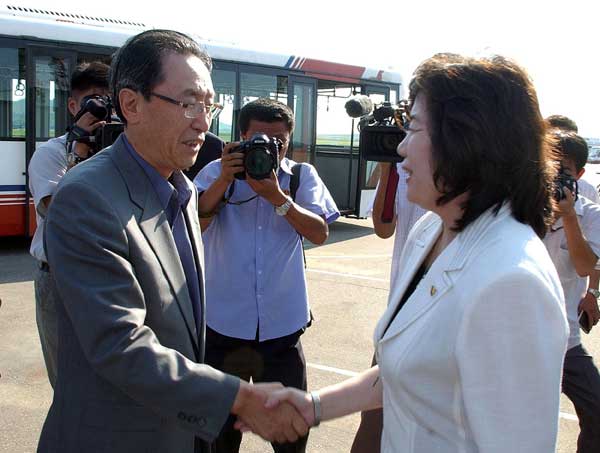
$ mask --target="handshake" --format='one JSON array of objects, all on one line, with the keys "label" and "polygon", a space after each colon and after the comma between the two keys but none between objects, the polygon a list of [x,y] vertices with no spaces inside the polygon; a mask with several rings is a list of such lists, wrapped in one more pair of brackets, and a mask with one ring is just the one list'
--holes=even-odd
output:
[{"label": "handshake", "polygon": [[249,384],[242,381],[231,411],[237,418],[235,428],[243,432],[253,432],[268,441],[280,443],[293,442],[307,434],[310,427],[317,426],[320,420],[320,403],[317,397],[297,389],[285,388],[280,383],[269,383]]}]

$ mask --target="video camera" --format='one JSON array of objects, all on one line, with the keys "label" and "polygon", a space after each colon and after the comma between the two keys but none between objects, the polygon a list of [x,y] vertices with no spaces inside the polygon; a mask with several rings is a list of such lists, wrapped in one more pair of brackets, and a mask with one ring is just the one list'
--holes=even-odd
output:
[{"label": "video camera", "polygon": [[[94,96],[85,96],[81,103],[81,108],[74,118],[73,125],[68,129],[67,142],[72,150],[71,143],[75,141],[87,144],[90,148],[90,154],[92,155],[105,148],[113,144],[124,129],[124,125],[120,122],[118,117],[113,116],[113,107],[112,102],[109,96],[92,95]],[[75,123],[86,113],[90,113],[99,121],[105,121],[106,124],[94,130],[93,135],[75,125]]]},{"label": "video camera", "polygon": [[578,186],[577,179],[572,176],[566,172],[562,166],[561,167],[553,185],[553,196],[556,202],[560,202],[562,200],[566,198],[563,188],[569,189],[573,194],[576,201],[578,197]]},{"label": "video camera", "polygon": [[365,160],[385,162],[400,162],[404,159],[397,154],[397,147],[407,134],[403,128],[406,121],[408,110],[408,100],[401,101],[395,106],[386,101],[375,106],[368,97],[363,95],[357,95],[346,102],[345,107],[347,114],[354,118],[360,117],[358,128],[360,133],[359,154]]},{"label": "video camera", "polygon": [[270,138],[266,135],[261,133],[256,133],[249,140],[241,142],[239,146],[232,150],[232,152],[239,152],[244,154],[243,164],[245,170],[234,174],[235,178],[242,180],[246,179],[246,173],[254,179],[259,180],[269,178],[272,170],[278,171],[279,165],[279,154],[282,144],[281,140],[274,138]]}]

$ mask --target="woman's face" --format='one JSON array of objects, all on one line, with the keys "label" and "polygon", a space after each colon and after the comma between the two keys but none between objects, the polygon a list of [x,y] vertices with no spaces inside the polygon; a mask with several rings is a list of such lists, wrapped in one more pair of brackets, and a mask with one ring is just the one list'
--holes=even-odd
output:
[{"label": "woman's face", "polygon": [[411,120],[407,130],[407,135],[399,145],[397,150],[398,154],[404,157],[402,168],[408,173],[407,184],[407,199],[427,210],[436,210],[436,201],[442,194],[436,189],[433,179],[433,167],[432,146],[430,138],[429,115],[424,96],[418,93],[413,104],[410,115]]}]

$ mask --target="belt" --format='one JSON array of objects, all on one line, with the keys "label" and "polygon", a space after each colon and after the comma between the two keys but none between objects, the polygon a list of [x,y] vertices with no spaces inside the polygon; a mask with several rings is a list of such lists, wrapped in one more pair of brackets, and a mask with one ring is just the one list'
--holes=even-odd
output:
[{"label": "belt", "polygon": [[38,261],[39,269],[44,272],[50,272],[50,268],[48,263],[44,261]]}]

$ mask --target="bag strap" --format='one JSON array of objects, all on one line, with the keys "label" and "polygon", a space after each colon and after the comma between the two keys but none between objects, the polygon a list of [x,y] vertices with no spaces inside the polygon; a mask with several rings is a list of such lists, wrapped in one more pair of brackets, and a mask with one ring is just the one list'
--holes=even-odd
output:
[{"label": "bag strap", "polygon": [[290,195],[293,201],[295,201],[297,192],[300,182],[300,176],[302,168],[302,163],[297,163],[291,168],[292,174],[290,180]]}]

